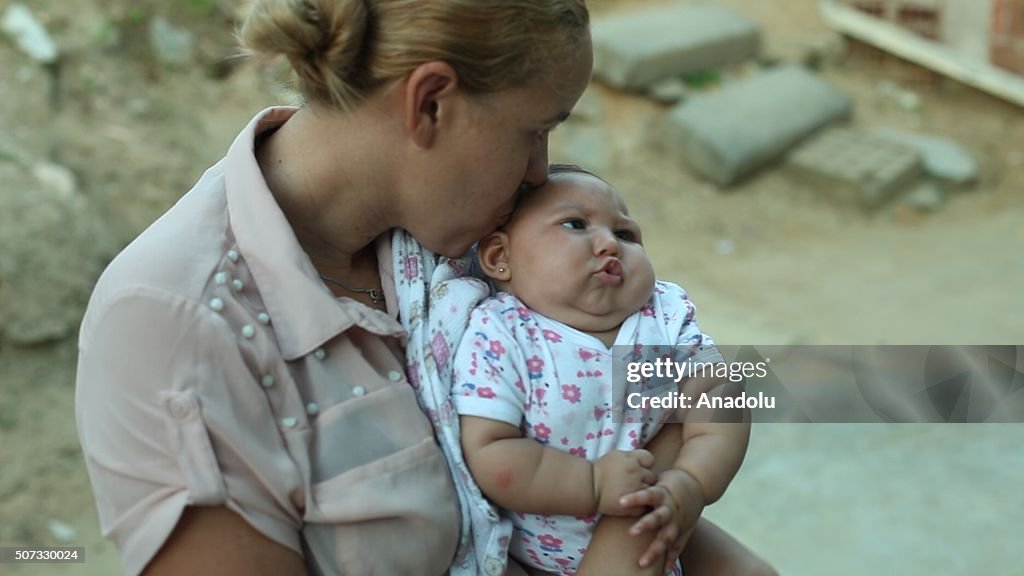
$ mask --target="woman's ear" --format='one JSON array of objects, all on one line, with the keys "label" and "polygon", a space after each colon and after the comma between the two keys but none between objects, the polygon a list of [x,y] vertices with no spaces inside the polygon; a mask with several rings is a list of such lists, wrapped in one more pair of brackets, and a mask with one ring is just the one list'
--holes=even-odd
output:
[{"label": "woman's ear", "polygon": [[479,241],[477,248],[477,256],[482,269],[487,276],[497,281],[506,282],[511,279],[511,269],[509,263],[509,235],[503,231],[497,231]]},{"label": "woman's ear", "polygon": [[410,73],[405,85],[404,94],[405,128],[417,146],[428,149],[435,140],[438,129],[447,118],[448,106],[452,102],[451,97],[456,93],[458,85],[458,75],[449,63],[438,61],[431,61],[420,65]]}]

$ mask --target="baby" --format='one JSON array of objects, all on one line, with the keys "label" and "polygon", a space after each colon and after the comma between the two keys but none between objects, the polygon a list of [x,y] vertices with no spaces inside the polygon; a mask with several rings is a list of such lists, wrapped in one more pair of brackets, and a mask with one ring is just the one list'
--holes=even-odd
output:
[{"label": "baby", "polygon": [[[655,280],[653,266],[644,249],[641,230],[614,189],[602,179],[577,167],[553,165],[548,183],[522,197],[508,225],[478,243],[478,260],[499,291],[476,307],[455,356],[452,394],[462,429],[461,443],[466,461],[481,491],[507,512],[515,527],[509,553],[530,568],[561,574],[575,574],[599,515],[642,516],[630,529],[631,534],[655,533],[654,540],[632,567],[653,567],[682,535],[691,534],[704,506],[718,499],[738,469],[746,449],[749,424],[687,423],[682,427],[683,446],[672,466],[657,475],[652,454],[641,448],[659,432],[668,416],[687,417],[687,411],[633,410],[634,417],[623,417],[624,387],[611,387],[612,358],[618,349],[637,354],[644,346],[683,350],[692,362],[720,362],[723,358],[694,320],[694,307],[681,287]],[[712,390],[718,382],[694,377],[682,388],[691,396]],[[677,560],[673,572],[682,573]]]}]

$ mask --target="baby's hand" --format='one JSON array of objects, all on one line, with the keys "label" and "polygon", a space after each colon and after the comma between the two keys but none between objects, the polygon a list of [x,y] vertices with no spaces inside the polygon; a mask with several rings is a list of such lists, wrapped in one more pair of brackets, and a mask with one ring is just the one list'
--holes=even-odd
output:
[{"label": "baby's hand", "polygon": [[689,535],[703,511],[705,502],[701,485],[691,474],[678,469],[670,469],[661,474],[656,485],[622,497],[620,503],[629,508],[639,507],[652,509],[630,528],[630,533],[635,536],[650,531],[657,531],[656,537],[639,560],[639,566],[645,567],[664,555],[673,561],[678,557]]},{"label": "baby's hand", "polygon": [[657,475],[650,469],[654,464],[654,456],[649,452],[643,449],[630,451],[611,451],[594,462],[594,491],[598,513],[614,515],[638,515],[643,512],[642,508],[627,506],[620,502],[625,495],[635,493],[649,487],[657,480]]}]

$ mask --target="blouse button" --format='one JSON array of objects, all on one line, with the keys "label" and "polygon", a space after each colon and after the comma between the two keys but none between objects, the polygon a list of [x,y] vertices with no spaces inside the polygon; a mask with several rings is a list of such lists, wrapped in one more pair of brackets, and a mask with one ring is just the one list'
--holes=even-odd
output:
[{"label": "blouse button", "polygon": [[365,395],[366,391],[364,387],[360,385],[356,385],[358,386],[353,387],[352,392],[355,396],[361,396]]},{"label": "blouse button", "polygon": [[177,419],[183,419],[187,417],[190,411],[188,402],[179,398],[174,398],[169,403],[169,409],[173,417]]},{"label": "blouse button", "polygon": [[395,370],[393,370],[388,373],[388,379],[392,381],[393,382],[397,382],[401,380],[402,378],[402,374]]},{"label": "blouse button", "polygon": [[311,402],[306,405],[306,411],[308,415],[313,416],[319,413],[319,408],[317,404],[313,402]]},{"label": "blouse button", "polygon": [[224,303],[222,299],[214,297],[209,302],[210,308],[218,312],[222,311],[224,307]]},{"label": "blouse button", "polygon": [[298,422],[296,418],[292,417],[284,417],[281,421],[282,425],[286,428],[290,429],[295,427]]},{"label": "blouse button", "polygon": [[243,289],[244,285],[243,281],[239,279],[234,279],[231,284],[233,288],[237,291],[239,291]]},{"label": "blouse button", "polygon": [[241,330],[241,334],[244,338],[249,339],[253,338],[255,334],[255,330],[253,326],[246,324]]},{"label": "blouse button", "polygon": [[326,351],[322,348],[317,348],[314,352],[314,357],[318,360],[323,360],[326,356]]},{"label": "blouse button", "polygon": [[257,317],[258,321],[262,324],[267,325],[270,323],[270,317],[267,313],[263,312],[260,312]]},{"label": "blouse button", "polygon": [[265,388],[269,388],[273,386],[275,382],[275,378],[274,378],[273,374],[267,373],[262,376],[260,383]]},{"label": "blouse button", "polygon": [[239,254],[236,250],[232,249],[227,252],[227,258],[233,262],[237,262],[239,258]]},{"label": "blouse button", "polygon": [[220,285],[224,285],[227,281],[228,277],[226,272],[221,271],[216,273],[214,277],[215,284]]}]

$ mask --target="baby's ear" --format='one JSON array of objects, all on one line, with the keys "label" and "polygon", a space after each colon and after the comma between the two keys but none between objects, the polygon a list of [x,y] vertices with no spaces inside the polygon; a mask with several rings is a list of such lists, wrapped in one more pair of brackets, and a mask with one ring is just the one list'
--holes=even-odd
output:
[{"label": "baby's ear", "polygon": [[477,255],[481,268],[486,275],[494,280],[505,282],[511,279],[511,271],[509,263],[509,238],[507,233],[503,231],[496,231],[478,242]]}]

